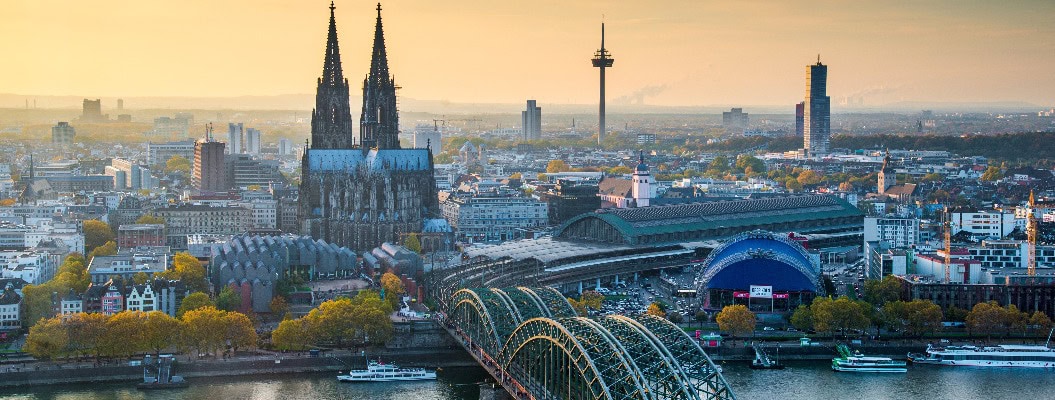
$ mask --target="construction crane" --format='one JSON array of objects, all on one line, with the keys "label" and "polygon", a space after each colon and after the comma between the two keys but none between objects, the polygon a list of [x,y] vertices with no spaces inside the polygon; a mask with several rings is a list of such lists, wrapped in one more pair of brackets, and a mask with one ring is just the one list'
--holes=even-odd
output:
[{"label": "construction crane", "polygon": [[951,225],[949,215],[948,208],[947,206],[943,208],[944,224],[944,246],[945,256],[944,261],[945,283],[951,283],[950,277],[951,257]]},{"label": "construction crane", "polygon": [[1034,214],[1035,199],[1033,191],[1031,190],[1029,199],[1029,203],[1026,233],[1027,233],[1028,247],[1027,253],[1028,258],[1027,265],[1027,273],[1031,281],[1036,274],[1036,255],[1037,223]]}]

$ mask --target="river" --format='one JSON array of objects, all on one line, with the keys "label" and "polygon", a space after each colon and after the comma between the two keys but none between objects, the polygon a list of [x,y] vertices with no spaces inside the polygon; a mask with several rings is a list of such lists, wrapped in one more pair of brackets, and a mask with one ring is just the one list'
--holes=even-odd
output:
[{"label": "river", "polygon": [[[926,366],[910,366],[907,374],[868,374],[834,373],[825,361],[808,362],[791,362],[786,370],[755,371],[748,368],[746,363],[728,363],[724,365],[726,378],[739,399],[793,400],[818,399],[896,399],[900,400],[979,399],[1054,399],[1055,371],[1027,369],[992,369]],[[114,383],[83,385],[54,385],[0,390],[0,399],[102,400],[117,399],[123,400],[228,399],[232,400],[263,399],[426,400],[478,400],[476,383],[484,380],[485,372],[478,368],[452,368],[440,371],[438,381],[424,382],[351,384],[337,382],[332,374],[304,374],[268,377],[250,377],[193,379],[191,388],[168,391],[138,392],[131,383]]]}]

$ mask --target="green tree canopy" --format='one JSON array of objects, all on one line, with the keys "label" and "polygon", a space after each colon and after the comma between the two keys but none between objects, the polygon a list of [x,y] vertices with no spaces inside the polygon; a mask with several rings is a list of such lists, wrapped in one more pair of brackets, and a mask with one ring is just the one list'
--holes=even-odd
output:
[{"label": "green tree canopy", "polygon": [[177,317],[182,317],[186,312],[207,307],[214,307],[214,304],[207,294],[203,292],[195,292],[186,296],[183,300],[177,312]]},{"label": "green tree canopy", "polygon": [[546,171],[547,173],[551,173],[566,172],[572,169],[562,160],[556,159],[558,160],[552,160],[548,163]]},{"label": "green tree canopy", "polygon": [[100,246],[102,246],[108,242],[115,240],[115,235],[108,224],[102,221],[96,220],[84,220],[82,228],[85,238],[85,249],[89,252]]},{"label": "green tree canopy", "polygon": [[241,290],[234,289],[230,286],[225,285],[217,296],[216,301],[216,308],[223,311],[237,311],[242,305]]},{"label": "green tree canopy", "polygon": [[181,175],[186,176],[190,173],[191,167],[191,162],[184,157],[178,155],[174,155],[167,160],[164,171],[166,173],[176,173]]}]

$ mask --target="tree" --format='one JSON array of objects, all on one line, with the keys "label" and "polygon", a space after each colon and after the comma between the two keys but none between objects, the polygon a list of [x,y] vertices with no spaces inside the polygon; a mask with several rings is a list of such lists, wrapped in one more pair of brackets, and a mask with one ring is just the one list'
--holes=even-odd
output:
[{"label": "tree", "polygon": [[700,310],[695,313],[694,318],[695,321],[702,325],[702,323],[707,321],[709,319],[709,315],[704,311]]},{"label": "tree", "polygon": [[160,354],[161,351],[173,345],[179,336],[179,321],[172,317],[160,311],[152,311],[145,314],[142,324],[142,333],[144,347],[149,350],[153,350],[155,355]]},{"label": "tree", "polygon": [[584,317],[588,317],[588,311],[585,305],[582,301],[572,298],[567,298],[569,303],[575,311],[578,316]]},{"label": "tree", "polygon": [[174,155],[166,161],[166,165],[164,169],[164,173],[174,173],[186,176],[186,175],[190,173],[191,165],[190,161],[183,157],[178,155]]},{"label": "tree", "polygon": [[797,180],[793,178],[789,178],[785,183],[785,187],[792,192],[798,192],[803,190],[803,185]]},{"label": "tree", "polygon": [[591,290],[589,291],[584,291],[580,297],[580,301],[583,302],[584,306],[591,309],[598,310],[600,309],[605,299],[604,295],[596,291]]},{"label": "tree", "polygon": [[986,181],[991,182],[999,180],[1003,178],[1003,174],[1000,167],[994,166],[989,166],[979,179],[982,181]]},{"label": "tree", "polygon": [[205,307],[186,312],[183,316],[180,325],[181,336],[189,346],[195,348],[199,354],[214,354],[223,346],[227,330],[223,320],[225,313],[213,307]]},{"label": "tree", "polygon": [[863,294],[864,300],[876,307],[882,307],[885,303],[899,300],[902,287],[899,279],[892,275],[888,275],[881,279],[870,279],[864,282]]},{"label": "tree", "polygon": [[177,312],[177,317],[181,317],[187,312],[206,307],[215,307],[209,296],[203,292],[195,292],[186,296],[183,300]]},{"label": "tree", "polygon": [[117,254],[117,246],[115,242],[111,240],[107,242],[103,245],[95,248],[89,254],[88,259],[90,260],[97,256],[108,256]]},{"label": "tree", "polygon": [[804,186],[813,185],[820,183],[823,178],[821,174],[815,171],[811,170],[805,170],[800,173],[797,178],[797,181]]},{"label": "tree", "polygon": [[765,173],[766,169],[765,165],[763,161],[759,159],[749,155],[743,155],[738,157],[735,165],[737,169],[746,172],[749,170],[756,174],[761,173]]},{"label": "tree", "polygon": [[841,182],[838,187],[839,191],[844,192],[850,192],[854,190],[854,185],[851,183],[847,181],[843,182]]},{"label": "tree", "polygon": [[720,330],[730,333],[734,338],[739,335],[742,336],[754,331],[757,322],[755,314],[749,310],[743,305],[727,305],[719,313],[716,318]]},{"label": "tree", "polygon": [[677,312],[672,312],[667,315],[667,319],[673,323],[677,324],[682,322],[683,320],[683,315]]},{"label": "tree", "polygon": [[381,276],[381,285],[384,294],[384,298],[389,304],[391,309],[394,310],[399,307],[402,296],[406,291],[402,281],[394,274],[390,272],[387,272]]},{"label": "tree", "polygon": [[566,172],[572,169],[562,160],[556,159],[558,160],[551,160],[548,164],[546,170],[547,173],[553,173]]},{"label": "tree", "polygon": [[1050,333],[1054,322],[1044,313],[1040,311],[1034,311],[1029,319],[1029,325],[1038,336],[1044,336]]},{"label": "tree", "polygon": [[59,357],[64,354],[67,347],[69,338],[66,330],[62,325],[61,317],[54,317],[53,318],[43,319],[31,328],[22,349],[35,358],[46,360]]},{"label": "tree", "polygon": [[115,240],[115,234],[107,223],[97,220],[84,220],[82,228],[85,238],[85,249],[89,252],[100,246],[102,246],[108,242]]},{"label": "tree", "polygon": [[255,331],[252,321],[244,314],[237,312],[229,312],[222,315],[222,321],[224,328],[224,342],[230,346],[234,352],[241,348],[250,348],[255,347],[259,339]]},{"label": "tree", "polygon": [[279,296],[274,296],[268,307],[273,315],[285,318],[290,309],[288,302],[284,298]]},{"label": "tree", "polygon": [[135,273],[132,278],[133,282],[137,285],[142,285],[149,281],[150,277],[149,275],[144,272],[140,271],[140,272]]},{"label": "tree", "polygon": [[800,304],[795,310],[792,315],[789,322],[797,329],[801,331],[808,331],[813,325],[811,309],[806,305]]},{"label": "tree", "polygon": [[990,339],[993,333],[1003,329],[1007,324],[1007,320],[1006,310],[1000,306],[996,301],[990,301],[976,304],[966,316],[966,323],[969,330],[973,333],[982,333],[986,335],[987,341]]},{"label": "tree", "polygon": [[923,182],[927,182],[929,183],[942,181],[944,178],[941,174],[937,173],[927,173],[922,179]]},{"label": "tree", "polygon": [[902,331],[909,335],[922,337],[926,334],[935,332],[941,327],[942,319],[942,313],[940,308],[930,300],[921,300],[917,299],[909,302],[901,301],[892,301],[883,305],[883,315],[889,327]]},{"label": "tree", "polygon": [[271,337],[272,342],[278,349],[285,350],[303,350],[309,347],[314,341],[307,323],[304,319],[288,319],[280,322],[277,328],[272,332]]},{"label": "tree", "polygon": [[165,224],[165,220],[163,218],[150,214],[144,214],[138,218],[135,222],[137,224]]},{"label": "tree", "polygon": [[968,310],[963,309],[958,307],[952,306],[947,309],[944,314],[947,321],[960,322],[965,322]]},{"label": "tree", "polygon": [[518,180],[522,179],[522,173],[518,172],[515,172],[509,176],[508,179],[511,180]]},{"label": "tree", "polygon": [[652,302],[649,306],[645,314],[656,316],[661,318],[666,316],[666,312],[660,304],[656,302]]},{"label": "tree", "polygon": [[408,235],[404,241],[403,245],[409,250],[420,254],[422,250],[422,246],[417,233],[412,233]]},{"label": "tree", "polygon": [[173,267],[161,274],[162,279],[181,280],[189,290],[193,292],[205,292],[208,288],[208,283],[205,278],[205,270],[200,261],[195,257],[186,252],[182,252],[176,254],[173,258]]},{"label": "tree", "polygon": [[230,286],[224,286],[221,290],[216,299],[216,308],[223,311],[234,311],[239,309],[242,305],[241,291],[233,288]]},{"label": "tree", "polygon": [[614,175],[612,176],[630,174],[634,171],[628,167],[623,165],[619,165],[608,169],[605,171],[607,175]]},{"label": "tree", "polygon": [[68,349],[72,352],[79,355],[93,355],[98,356],[103,340],[107,333],[106,326],[107,316],[99,313],[85,313],[75,313],[67,316],[64,324],[67,331],[69,340],[68,345]]},{"label": "tree", "polygon": [[102,341],[102,346],[104,353],[113,356],[127,357],[147,349],[143,328],[146,315],[141,311],[130,311],[126,310],[110,316],[106,323],[106,334]]}]

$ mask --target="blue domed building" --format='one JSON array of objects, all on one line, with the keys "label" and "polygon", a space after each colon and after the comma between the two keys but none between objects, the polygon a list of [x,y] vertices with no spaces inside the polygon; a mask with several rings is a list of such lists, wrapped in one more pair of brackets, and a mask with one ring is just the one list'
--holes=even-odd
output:
[{"label": "blue domed building", "polygon": [[784,236],[765,231],[756,230],[738,235],[711,252],[704,262],[703,270],[696,280],[697,297],[704,309],[719,310],[725,306],[735,304],[747,305],[754,312],[783,312],[791,310],[801,304],[808,304],[818,295],[824,295],[819,260],[804,249],[799,243]]}]

